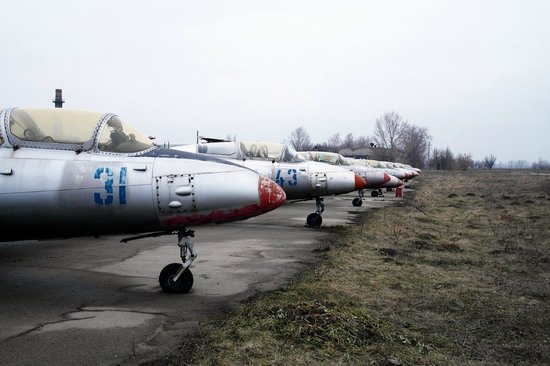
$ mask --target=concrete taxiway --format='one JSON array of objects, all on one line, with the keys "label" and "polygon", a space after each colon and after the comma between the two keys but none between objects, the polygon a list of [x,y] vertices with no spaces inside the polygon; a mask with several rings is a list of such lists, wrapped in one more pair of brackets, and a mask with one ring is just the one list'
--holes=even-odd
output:
[{"label": "concrete taxiway", "polygon": [[234,309],[244,300],[259,292],[280,287],[306,265],[317,259],[315,253],[329,233],[323,227],[354,224],[356,213],[386,206],[399,199],[391,192],[383,198],[366,198],[362,207],[353,207],[350,202],[356,195],[346,195],[326,198],[321,230],[305,227],[305,217],[316,209],[313,201],[290,203],[265,215],[244,221],[228,224],[196,227],[194,241],[198,256],[191,269],[194,276],[194,286],[189,294],[167,294],[162,292],[158,283],[158,273],[167,263],[180,262],[175,235],[120,243],[120,237],[82,238],[65,240],[29,241],[0,244],[0,365],[132,365],[165,357],[176,351],[186,335],[195,330],[200,322]]}]

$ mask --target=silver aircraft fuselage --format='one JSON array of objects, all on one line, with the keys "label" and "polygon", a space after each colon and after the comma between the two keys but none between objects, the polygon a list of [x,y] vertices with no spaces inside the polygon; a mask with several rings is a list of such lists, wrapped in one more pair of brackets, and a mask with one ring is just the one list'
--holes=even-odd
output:
[{"label": "silver aircraft fuselage", "polygon": [[285,194],[276,183],[247,168],[225,161],[194,154],[160,148],[138,131],[120,121],[116,115],[58,109],[25,109],[2,109],[0,116],[0,241],[50,238],[179,230],[186,227],[209,223],[219,223],[253,217],[279,207],[285,200]]},{"label": "silver aircraft fuselage", "polygon": [[362,177],[347,169],[337,166],[313,161],[309,161],[299,158],[296,153],[286,145],[268,142],[260,142],[239,141],[235,142],[218,142],[179,146],[174,148],[181,151],[195,152],[232,161],[249,168],[275,181],[285,192],[288,200],[317,198],[322,196],[349,193],[366,187],[366,182]]},{"label": "silver aircraft fuselage", "polygon": [[366,180],[366,188],[370,189],[389,188],[394,188],[400,186],[402,183],[400,179],[381,169],[372,168],[353,159],[346,158],[339,153],[316,151],[300,151],[299,154],[306,159],[312,161],[316,161],[339,166],[351,170]]},{"label": "silver aircraft fuselage", "polygon": [[327,164],[309,161],[305,162],[289,163],[252,160],[239,161],[239,164],[252,169],[263,175],[272,179],[284,190],[288,200],[312,198],[323,196],[347,193],[355,191],[366,187],[366,182],[358,175],[345,169],[337,167],[332,167]]}]

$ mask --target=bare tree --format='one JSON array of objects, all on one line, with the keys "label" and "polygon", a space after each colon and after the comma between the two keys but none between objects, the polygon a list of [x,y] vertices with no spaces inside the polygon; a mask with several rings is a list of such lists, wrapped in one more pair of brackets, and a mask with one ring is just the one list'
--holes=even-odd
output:
[{"label": "bare tree", "polygon": [[456,164],[458,168],[459,169],[465,171],[473,167],[474,163],[473,159],[471,154],[459,154],[456,160]]},{"label": "bare tree", "polygon": [[344,140],[341,147],[351,149],[355,147],[355,140],[352,133],[348,133],[344,139]]},{"label": "bare tree", "polygon": [[443,159],[443,165],[445,170],[453,170],[455,167],[455,162],[454,155],[448,146],[444,152]]},{"label": "bare tree", "polygon": [[333,152],[338,152],[340,148],[342,145],[342,140],[339,133],[336,133],[329,137],[329,138],[326,145],[327,146],[327,150]]},{"label": "bare tree", "polygon": [[430,168],[433,169],[440,170],[441,168],[442,154],[442,150],[438,149],[439,148],[434,148],[430,159],[428,163]]},{"label": "bare tree", "polygon": [[430,167],[434,168],[438,170],[450,170],[454,169],[455,163],[454,155],[448,146],[445,150],[439,149],[434,149],[432,156],[429,163]]},{"label": "bare tree", "polygon": [[370,146],[371,140],[371,138],[370,137],[360,136],[355,141],[355,148],[359,148],[366,147]]},{"label": "bare tree", "polygon": [[494,167],[492,168],[511,169],[529,169],[530,165],[526,160],[517,160],[513,161],[509,161],[506,163],[501,162],[499,163],[495,163]]},{"label": "bare tree", "polygon": [[379,146],[391,150],[390,154],[392,157],[392,162],[397,156],[396,151],[402,147],[404,135],[404,130],[407,126],[407,122],[397,113],[392,111],[393,112],[387,112],[376,120],[374,136],[375,143]]},{"label": "bare tree", "polygon": [[428,154],[428,146],[432,136],[429,136],[428,131],[426,127],[419,127],[414,125],[406,124],[403,130],[402,149],[404,153],[404,158],[407,163],[415,167],[423,168]]},{"label": "bare tree", "polygon": [[527,169],[529,168],[529,164],[528,161],[524,160],[518,160],[513,162],[514,169]]},{"label": "bare tree", "polygon": [[550,165],[548,161],[541,158],[538,158],[540,159],[536,162],[533,162],[532,165],[532,169],[538,172],[542,170],[545,170],[550,169]]},{"label": "bare tree", "polygon": [[289,137],[290,142],[294,148],[298,151],[305,151],[311,149],[311,144],[309,135],[304,127],[299,127],[291,133]]},{"label": "bare tree", "polygon": [[491,169],[492,169],[495,163],[497,158],[494,155],[490,154],[492,155],[485,156],[483,160],[483,164],[486,168]]}]

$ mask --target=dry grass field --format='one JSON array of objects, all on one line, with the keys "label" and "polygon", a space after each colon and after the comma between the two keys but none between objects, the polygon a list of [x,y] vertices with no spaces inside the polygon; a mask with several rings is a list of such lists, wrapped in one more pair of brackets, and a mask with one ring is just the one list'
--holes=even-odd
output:
[{"label": "dry grass field", "polygon": [[394,206],[363,215],[356,226],[332,228],[333,234],[320,247],[324,259],[294,280],[288,287],[250,300],[231,316],[201,325],[201,330],[182,345],[180,357],[168,362],[175,365],[310,365],[550,365],[550,176],[513,171],[471,171],[467,172],[426,172],[405,191],[405,199]]}]

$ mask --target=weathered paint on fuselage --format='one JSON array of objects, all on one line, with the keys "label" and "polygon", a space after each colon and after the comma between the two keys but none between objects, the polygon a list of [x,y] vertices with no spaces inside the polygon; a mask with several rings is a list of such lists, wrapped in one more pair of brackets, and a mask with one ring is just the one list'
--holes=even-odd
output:
[{"label": "weathered paint on fuselage", "polygon": [[[340,154],[331,152],[309,151],[302,151],[298,154],[309,161],[316,161],[341,167],[349,170],[362,177],[366,182],[365,188],[371,189],[376,188],[387,187],[384,185],[391,181],[391,177],[382,170],[369,167],[369,166],[358,164],[352,159],[346,158]],[[392,187],[391,182],[389,187]]]},{"label": "weathered paint on fuselage", "polygon": [[[332,165],[313,161],[288,162],[266,159],[238,159],[237,156],[229,158],[222,155],[218,155],[207,152],[202,152],[198,145],[185,145],[174,148],[180,151],[195,152],[199,151],[201,155],[210,156],[216,156],[227,161],[232,161],[249,168],[275,181],[285,192],[287,199],[308,199],[337,194],[344,194],[365,188],[366,184],[363,178],[351,171],[342,167]],[[203,148],[206,146],[217,145],[221,143],[212,143],[210,144],[201,144],[202,150],[211,150]],[[234,142],[224,142],[223,144],[234,144]],[[240,146],[237,142],[236,146]]]},{"label": "weathered paint on fuselage", "polygon": [[357,190],[356,175],[352,172],[339,167],[334,167],[327,164],[309,161],[298,163],[283,163],[258,160],[245,160],[238,163],[252,169],[263,175],[268,177],[275,181],[285,192],[287,199],[299,199],[312,198],[329,195],[347,193]]},{"label": "weathered paint on fuselage", "polygon": [[101,153],[96,150],[84,151],[58,150],[55,143],[37,142],[35,147],[15,146],[5,140],[0,146],[0,241],[52,238],[177,230],[187,227],[207,223],[219,223],[252,217],[274,209],[284,202],[285,194],[275,183],[244,167],[218,159],[179,151],[157,148],[152,148],[141,154]]},{"label": "weathered paint on fuselage", "polygon": [[[143,157],[128,157],[121,161],[120,157],[104,156],[82,153],[77,155],[73,152],[22,148],[17,150],[0,149],[0,172],[12,171],[10,175],[0,175],[0,220],[2,224],[1,241],[38,238],[144,232],[174,229],[206,223],[215,223],[250,217],[261,213],[258,194],[260,182],[258,174],[231,164],[221,164],[217,162],[185,159]],[[232,182],[229,190],[220,190],[218,186]]]}]

